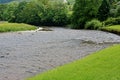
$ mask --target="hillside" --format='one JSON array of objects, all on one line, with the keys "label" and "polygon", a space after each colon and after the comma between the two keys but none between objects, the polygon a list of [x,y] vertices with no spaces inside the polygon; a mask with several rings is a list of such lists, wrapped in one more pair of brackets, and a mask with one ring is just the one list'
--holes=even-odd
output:
[{"label": "hillside", "polygon": [[11,0],[0,0],[0,3],[7,3],[13,1]]},{"label": "hillside", "polygon": [[[12,1],[20,1],[18,2],[25,1],[29,1],[27,0],[0,0],[0,3],[8,3]],[[76,0],[66,0],[70,3],[73,4],[75,1]],[[63,2],[65,0],[51,0],[54,1],[58,1]]]},{"label": "hillside", "polygon": [[14,1],[20,1],[18,2],[25,1],[29,1],[27,0],[0,0],[0,3],[8,3]]}]

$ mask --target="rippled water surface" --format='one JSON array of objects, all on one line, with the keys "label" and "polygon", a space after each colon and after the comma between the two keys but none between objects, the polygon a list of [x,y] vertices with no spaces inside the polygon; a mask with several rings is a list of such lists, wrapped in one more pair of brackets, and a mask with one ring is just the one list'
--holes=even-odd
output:
[{"label": "rippled water surface", "polygon": [[112,45],[115,44],[119,44],[120,42],[120,36],[113,34],[105,32],[100,31],[88,30],[75,30],[60,28],[50,28],[54,31],[37,31],[39,32],[31,31],[20,32],[8,33],[1,33],[0,36],[0,80],[24,80],[24,78],[26,78],[42,72],[64,64],[81,58],[91,53],[102,49]]}]

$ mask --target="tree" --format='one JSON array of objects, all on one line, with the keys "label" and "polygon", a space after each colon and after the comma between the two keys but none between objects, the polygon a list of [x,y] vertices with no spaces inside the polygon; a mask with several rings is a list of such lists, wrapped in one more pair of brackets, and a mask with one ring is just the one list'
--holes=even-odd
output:
[{"label": "tree", "polygon": [[48,6],[45,6],[45,12],[44,10],[42,15],[40,15],[41,19],[41,21],[42,25],[53,26],[62,26],[66,24],[68,20],[66,19],[68,19],[67,16],[67,10],[65,4],[58,2],[49,2],[51,3],[46,5]]},{"label": "tree", "polygon": [[40,19],[38,13],[39,15],[39,9],[40,11],[39,6],[40,5],[38,5],[33,2],[28,2],[23,9],[20,14],[21,15],[21,19],[23,19],[23,22],[29,24],[35,25],[39,25]]},{"label": "tree", "polygon": [[73,28],[84,28],[86,22],[92,20],[90,19],[96,18],[99,6],[100,6],[101,2],[101,0],[76,0],[73,8],[73,13],[72,20]]},{"label": "tree", "polygon": [[20,2],[15,10],[14,9],[13,15],[11,19],[9,19],[9,22],[20,22],[18,23],[24,22],[24,19],[22,17],[25,15],[21,14],[21,13],[27,4],[27,2],[23,1],[24,2]]},{"label": "tree", "polygon": [[7,21],[10,21],[8,20],[12,18],[10,17],[12,17],[14,12],[16,9],[18,5],[18,3],[16,2],[12,2],[8,4],[6,4],[6,7],[3,12],[3,19]]},{"label": "tree", "polygon": [[101,21],[103,21],[107,19],[109,15],[110,11],[110,5],[108,1],[107,0],[103,0],[101,6],[99,7],[98,14],[98,19]]},{"label": "tree", "polygon": [[65,4],[61,3],[51,2],[47,2],[50,0],[34,0],[36,1],[24,2],[20,2],[17,8],[16,10],[15,8],[13,15],[9,21],[10,22],[26,23],[28,24],[37,25],[37,26],[40,25],[55,26],[62,26],[66,24],[68,18],[67,17],[67,10]]},{"label": "tree", "polygon": [[5,10],[7,6],[6,4],[0,4],[0,21],[4,21],[3,15]]}]

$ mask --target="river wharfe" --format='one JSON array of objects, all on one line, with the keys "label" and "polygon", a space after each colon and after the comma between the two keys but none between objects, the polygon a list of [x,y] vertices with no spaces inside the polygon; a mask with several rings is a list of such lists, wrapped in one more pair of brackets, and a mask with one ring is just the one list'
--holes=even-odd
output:
[{"label": "river wharfe", "polygon": [[39,32],[33,31],[14,32],[8,33],[1,33],[0,36],[0,80],[24,80],[25,78],[33,76],[37,74],[48,70],[65,64],[81,58],[91,53],[102,49],[112,45],[115,44],[119,44],[120,42],[120,36],[106,32],[90,30],[76,30],[61,28],[50,28],[54,31],[37,31]]}]

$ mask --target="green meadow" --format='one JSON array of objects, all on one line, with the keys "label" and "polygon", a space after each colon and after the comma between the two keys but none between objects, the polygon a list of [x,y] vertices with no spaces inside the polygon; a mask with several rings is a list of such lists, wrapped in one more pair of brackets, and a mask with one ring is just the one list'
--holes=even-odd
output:
[{"label": "green meadow", "polygon": [[0,23],[0,32],[9,32],[20,31],[31,30],[35,30],[37,27],[30,25],[22,23],[12,23],[2,22],[4,23]]}]

